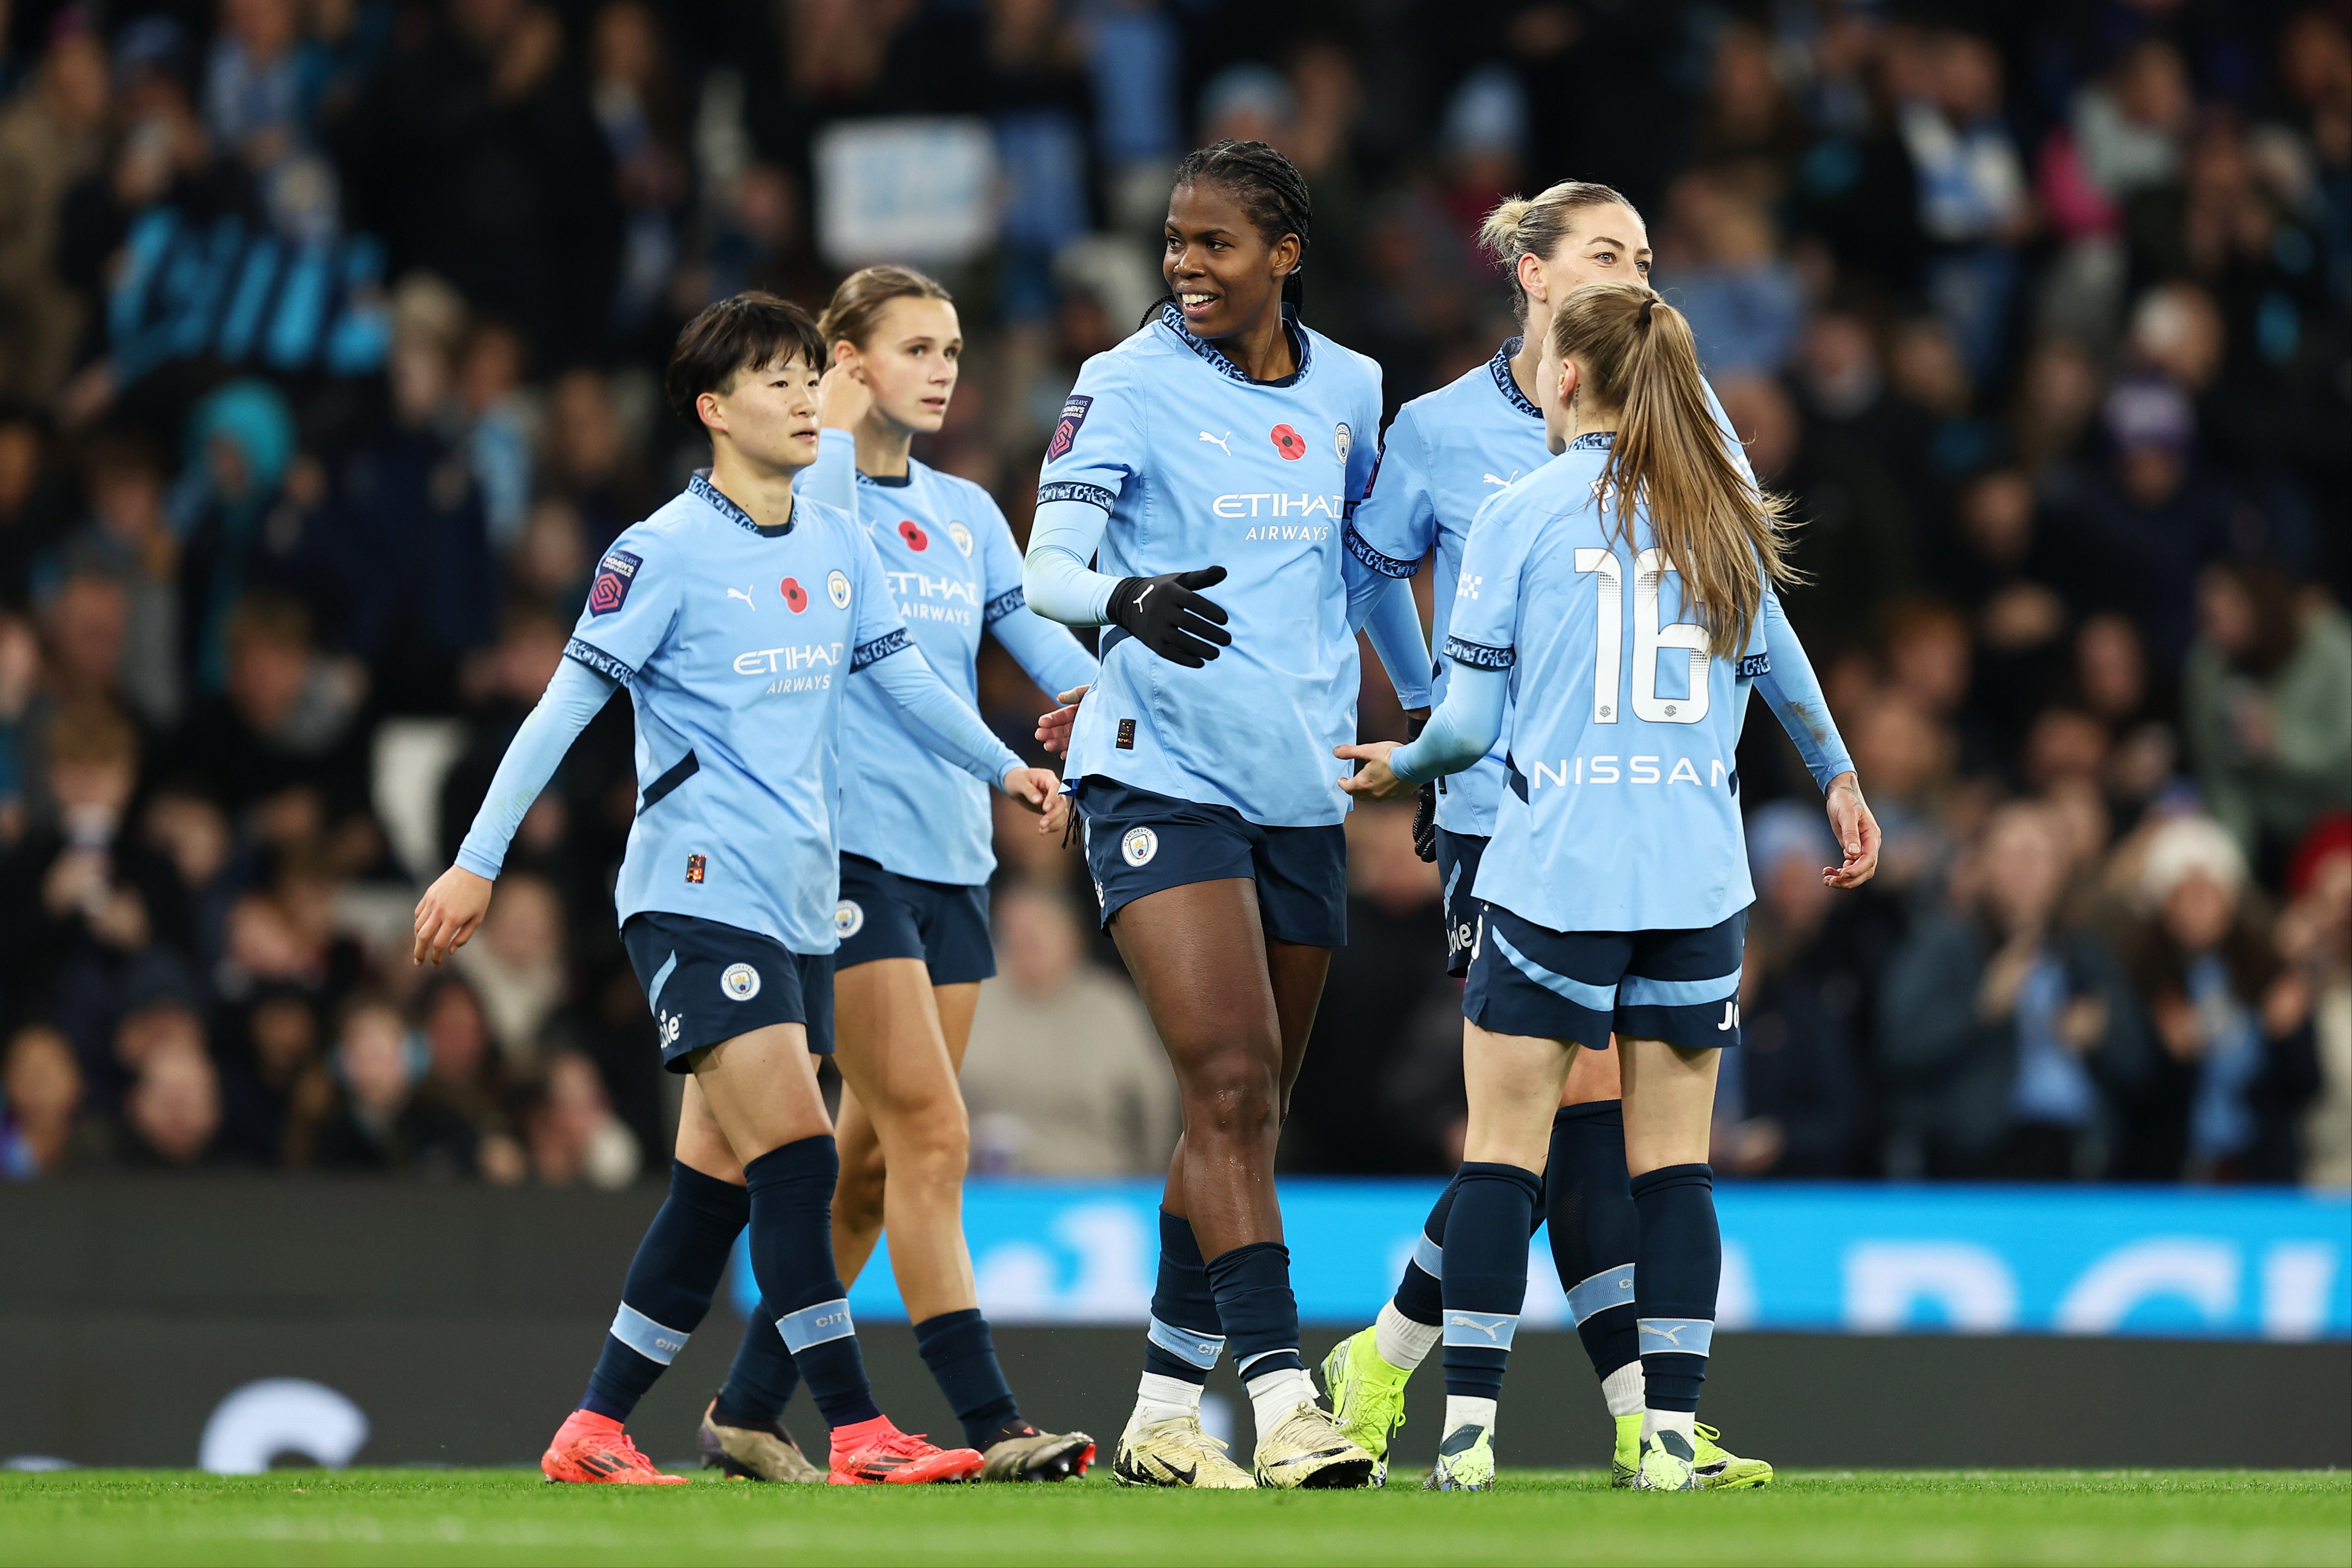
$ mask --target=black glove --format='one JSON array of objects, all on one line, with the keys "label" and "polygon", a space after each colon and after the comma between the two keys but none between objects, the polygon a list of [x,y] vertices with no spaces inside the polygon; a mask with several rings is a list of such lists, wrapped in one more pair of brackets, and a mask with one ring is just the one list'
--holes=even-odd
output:
[{"label": "black glove", "polygon": [[1130,632],[1160,658],[1189,668],[1201,668],[1234,639],[1223,627],[1230,619],[1225,610],[1193,591],[1223,581],[1228,573],[1221,565],[1150,578],[1131,577],[1121,580],[1110,596],[1107,611],[1108,622]]},{"label": "black glove", "polygon": [[[1416,793],[1412,833],[1413,847],[1418,858],[1426,862],[1433,862],[1437,857],[1435,815],[1437,797],[1436,782],[1433,780],[1421,786]],[[1417,740],[1425,727],[1426,720],[1408,716],[1408,739]]]}]

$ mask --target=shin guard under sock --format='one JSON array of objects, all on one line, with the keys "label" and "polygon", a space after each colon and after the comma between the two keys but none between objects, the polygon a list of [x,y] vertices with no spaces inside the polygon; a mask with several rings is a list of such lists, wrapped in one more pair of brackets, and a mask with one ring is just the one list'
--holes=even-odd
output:
[{"label": "shin guard under sock", "polygon": [[1709,1165],[1687,1164],[1663,1167],[1632,1178],[1631,1188],[1640,1218],[1636,1281],[1638,1324],[1647,1406],[1654,1410],[1696,1412],[1710,1352],[1721,1266],[1721,1248]]},{"label": "shin guard under sock", "polygon": [[1237,1371],[1245,1383],[1276,1370],[1301,1370],[1297,1304],[1289,1279],[1289,1255],[1285,1245],[1271,1241],[1245,1244],[1207,1261],[1206,1268],[1217,1313],[1232,1348]]},{"label": "shin guard under sock", "polygon": [[1621,1100],[1562,1107],[1555,1114],[1545,1185],[1545,1211],[1549,1228],[1549,1243],[1569,1310],[1597,1376],[1602,1378],[1639,1359],[1635,1301],[1635,1260],[1640,1226],[1626,1170]]},{"label": "shin guard under sock", "polygon": [[1160,1214],[1160,1246],[1156,1286],[1151,1301],[1144,1372],[1202,1386],[1226,1343],[1216,1302],[1190,1220],[1163,1212]]},{"label": "shin guard under sock", "polygon": [[983,1451],[1006,1422],[1018,1419],[1017,1404],[1002,1372],[986,1320],[976,1308],[939,1314],[913,1325],[919,1354],[963,1427],[967,1446]]},{"label": "shin guard under sock", "polygon": [[837,1278],[831,1249],[831,1202],[839,1170],[835,1139],[826,1134],[790,1143],[745,1164],[751,1203],[751,1257],[763,1299],[762,1310],[782,1337],[828,1426],[852,1425],[878,1417],[864,1370],[844,1287]]},{"label": "shin guard under sock", "polygon": [[623,1422],[687,1342],[707,1312],[734,1243],[750,1213],[747,1190],[672,1161],[669,1195],[643,1238],[625,1278],[621,1302],[580,1407]]},{"label": "shin guard under sock", "polygon": [[1448,1397],[1499,1398],[1507,1356],[1525,1301],[1530,1221],[1542,1195],[1541,1178],[1530,1170],[1507,1164],[1465,1163],[1454,1178],[1454,1200],[1445,1230],[1444,1279],[1445,1385]]}]

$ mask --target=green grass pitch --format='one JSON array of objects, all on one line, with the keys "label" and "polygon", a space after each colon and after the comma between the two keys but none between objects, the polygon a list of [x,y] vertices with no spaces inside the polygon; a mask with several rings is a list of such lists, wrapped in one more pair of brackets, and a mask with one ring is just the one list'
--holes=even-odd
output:
[{"label": "green grass pitch", "polygon": [[0,1564],[1152,1563],[1383,1564],[1394,1563],[2352,1564],[2352,1477],[2341,1472],[2152,1471],[1792,1472],[1760,1492],[1663,1497],[1609,1491],[1598,1472],[1510,1471],[1489,1495],[1422,1494],[1404,1478],[1382,1493],[1189,1494],[1118,1490],[1105,1477],[1063,1487],[862,1488],[757,1487],[700,1479],[688,1488],[551,1487],[532,1472],[388,1469],[221,1478],[186,1472],[76,1471],[0,1477]]}]

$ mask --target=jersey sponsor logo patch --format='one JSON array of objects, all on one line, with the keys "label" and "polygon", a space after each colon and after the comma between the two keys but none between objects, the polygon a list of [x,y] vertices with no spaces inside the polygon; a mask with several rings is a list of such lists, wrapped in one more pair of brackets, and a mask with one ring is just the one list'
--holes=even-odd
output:
[{"label": "jersey sponsor logo patch", "polygon": [[688,884],[700,884],[705,882],[707,872],[707,857],[699,852],[688,855],[685,880]]},{"label": "jersey sponsor logo patch", "polygon": [[780,588],[782,598],[792,612],[797,614],[804,612],[809,603],[809,597],[804,588],[793,577],[786,577],[782,580]]},{"label": "jersey sponsor logo patch", "polygon": [[966,558],[971,557],[974,548],[973,535],[964,524],[959,521],[950,521],[948,527],[949,536]]},{"label": "jersey sponsor logo patch", "polygon": [[1337,456],[1344,464],[1349,457],[1352,447],[1352,433],[1348,423],[1341,422],[1335,425],[1334,446]]},{"label": "jersey sponsor logo patch", "polygon": [[1122,836],[1120,847],[1122,858],[1132,867],[1139,868],[1150,862],[1156,855],[1160,843],[1155,831],[1148,826],[1139,826],[1130,830]]},{"label": "jersey sponsor logo patch", "polygon": [[862,929],[866,922],[866,915],[861,905],[856,901],[843,899],[837,903],[835,919],[837,938],[844,940],[856,936]]},{"label": "jersey sponsor logo patch", "polygon": [[845,574],[835,569],[829,573],[826,585],[829,599],[836,609],[846,609],[850,604],[852,594],[851,584]]},{"label": "jersey sponsor logo patch", "polygon": [[1131,717],[1118,720],[1115,748],[1124,750],[1134,750],[1138,720]]},{"label": "jersey sponsor logo patch", "polygon": [[761,988],[761,978],[758,969],[747,963],[738,962],[728,967],[721,974],[719,983],[723,994],[730,999],[740,1002],[751,999],[758,995]]},{"label": "jersey sponsor logo patch", "polygon": [[1092,396],[1074,393],[1066,399],[1056,423],[1046,453],[1046,462],[1056,460],[1070,451],[1090,409],[1093,400]]},{"label": "jersey sponsor logo patch", "polygon": [[896,531],[908,549],[918,552],[927,550],[929,543],[929,538],[927,532],[912,519],[904,519],[898,524]]},{"label": "jersey sponsor logo patch", "polygon": [[614,549],[602,559],[593,580],[588,601],[592,615],[599,616],[621,610],[643,561],[639,556],[625,550]]},{"label": "jersey sponsor logo patch", "polygon": [[1303,458],[1307,449],[1305,438],[1289,423],[1277,423],[1269,433],[1270,440],[1286,461],[1297,461]]}]

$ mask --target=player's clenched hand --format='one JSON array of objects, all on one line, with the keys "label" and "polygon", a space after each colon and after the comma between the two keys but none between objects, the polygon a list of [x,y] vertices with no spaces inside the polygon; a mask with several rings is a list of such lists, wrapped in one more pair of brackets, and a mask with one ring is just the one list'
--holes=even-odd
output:
[{"label": "player's clenched hand", "polygon": [[1057,695],[1055,700],[1060,706],[1039,717],[1034,738],[1053,756],[1066,757],[1071,734],[1080,703],[1090,688],[1085,685]]},{"label": "player's clenched hand", "polygon": [[1041,816],[1039,833],[1045,834],[1063,831],[1066,825],[1067,799],[1060,793],[1062,779],[1050,769],[1019,766],[1007,771],[1002,783],[1005,793],[1019,804]]},{"label": "player's clenched hand", "polygon": [[1855,774],[1849,770],[1831,781],[1826,797],[1826,808],[1831,827],[1843,855],[1843,865],[1822,868],[1824,885],[1843,889],[1857,888],[1869,881],[1877,868],[1882,842],[1881,831],[1861,791]]},{"label": "player's clenched hand", "polygon": [[420,965],[429,961],[436,966],[469,938],[483,919],[490,902],[493,882],[455,865],[431,885],[421,899],[415,914],[413,962]]},{"label": "player's clenched hand", "polygon": [[1221,583],[1228,574],[1223,566],[1214,566],[1183,572],[1122,579],[1112,591],[1106,612],[1108,622],[1128,631],[1159,657],[1184,667],[1200,669],[1234,641],[1224,627],[1230,618],[1226,610],[1195,591]]},{"label": "player's clenched hand", "polygon": [[1390,800],[1408,798],[1414,794],[1418,787],[1398,779],[1390,769],[1388,758],[1401,743],[1391,741],[1377,741],[1365,744],[1337,747],[1333,755],[1344,759],[1360,762],[1363,766],[1353,775],[1339,780],[1340,789],[1361,800]]}]

